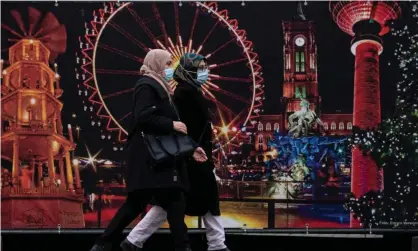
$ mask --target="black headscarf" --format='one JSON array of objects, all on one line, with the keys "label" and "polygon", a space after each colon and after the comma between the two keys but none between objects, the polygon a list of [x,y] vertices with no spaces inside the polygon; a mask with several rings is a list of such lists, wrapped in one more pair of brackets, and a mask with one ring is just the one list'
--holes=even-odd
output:
[{"label": "black headscarf", "polygon": [[203,56],[198,54],[192,53],[185,53],[180,59],[179,65],[177,66],[175,71],[174,74],[174,80],[179,83],[183,83],[184,82],[189,84],[199,89],[200,89],[202,84],[198,82],[197,81],[197,73],[199,66],[200,62],[202,61],[206,62],[206,58]]}]

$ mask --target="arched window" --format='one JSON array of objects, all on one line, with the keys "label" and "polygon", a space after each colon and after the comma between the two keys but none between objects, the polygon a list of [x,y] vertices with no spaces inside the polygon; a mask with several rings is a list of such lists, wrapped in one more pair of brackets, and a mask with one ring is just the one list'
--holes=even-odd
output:
[{"label": "arched window", "polygon": [[274,130],[277,131],[280,129],[279,123],[274,123]]},{"label": "arched window", "polygon": [[304,52],[301,52],[301,59],[300,57],[301,63],[301,72],[305,72],[305,57]]},{"label": "arched window", "polygon": [[258,147],[259,151],[263,151],[264,150],[263,145],[263,136],[261,133],[258,137]]},{"label": "arched window", "polygon": [[344,124],[345,123],[341,122],[339,124],[339,130],[344,130]]},{"label": "arched window", "polygon": [[349,122],[347,124],[347,130],[352,130],[352,124],[353,123]]},{"label": "arched window", "polygon": [[336,130],[336,124],[337,123],[333,122],[331,124],[331,130]]},{"label": "arched window", "polygon": [[323,123],[324,130],[328,130],[328,123],[326,122]]},{"label": "arched window", "polygon": [[260,123],[258,125],[258,131],[263,131],[263,125],[264,124]]},{"label": "arched window", "polygon": [[266,131],[271,131],[271,125],[272,124],[268,123],[266,125]]},{"label": "arched window", "polygon": [[296,72],[305,72],[305,57],[304,52],[296,52],[295,55],[295,60]]}]

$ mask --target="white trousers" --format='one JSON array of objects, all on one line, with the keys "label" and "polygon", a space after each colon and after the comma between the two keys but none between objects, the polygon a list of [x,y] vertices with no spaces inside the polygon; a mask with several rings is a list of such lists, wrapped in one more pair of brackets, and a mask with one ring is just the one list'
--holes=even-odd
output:
[{"label": "white trousers", "polygon": [[[165,210],[158,206],[153,206],[143,219],[135,226],[127,237],[128,241],[140,248],[142,248],[145,242],[153,233],[157,231],[160,226],[166,221],[167,215]],[[204,223],[206,230],[206,235],[208,243],[208,250],[221,250],[226,248],[225,243],[225,234],[224,229],[220,222],[220,216],[214,216],[208,212],[203,218]]]}]

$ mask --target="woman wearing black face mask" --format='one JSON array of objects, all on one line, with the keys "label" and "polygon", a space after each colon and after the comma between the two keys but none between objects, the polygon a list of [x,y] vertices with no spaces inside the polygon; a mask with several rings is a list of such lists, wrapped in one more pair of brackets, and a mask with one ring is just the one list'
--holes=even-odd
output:
[{"label": "woman wearing black face mask", "polygon": [[[186,214],[190,216],[202,216],[207,231],[208,251],[227,251],[229,250],[224,243],[225,239],[225,235],[223,227],[220,222],[219,196],[212,159],[212,136],[211,119],[209,109],[210,102],[204,98],[201,88],[203,84],[207,81],[209,73],[205,58],[201,55],[188,53],[181,58],[180,62],[175,71],[174,78],[178,84],[174,93],[173,100],[179,113],[181,121],[186,124],[188,131],[188,135],[204,149],[208,157],[208,161],[201,163],[191,160],[187,163],[187,167],[190,183],[190,188],[188,193],[186,193]],[[160,206],[154,206],[141,221],[131,232],[127,238],[121,245],[122,249],[126,251],[142,250],[142,245],[166,220],[166,213]]]}]

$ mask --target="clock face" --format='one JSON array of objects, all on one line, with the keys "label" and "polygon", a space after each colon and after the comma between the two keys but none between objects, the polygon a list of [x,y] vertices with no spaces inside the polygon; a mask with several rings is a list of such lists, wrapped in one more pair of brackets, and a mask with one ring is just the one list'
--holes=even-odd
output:
[{"label": "clock face", "polygon": [[296,38],[295,43],[297,46],[303,46],[305,43],[305,39],[301,37],[297,37],[299,38]]}]

